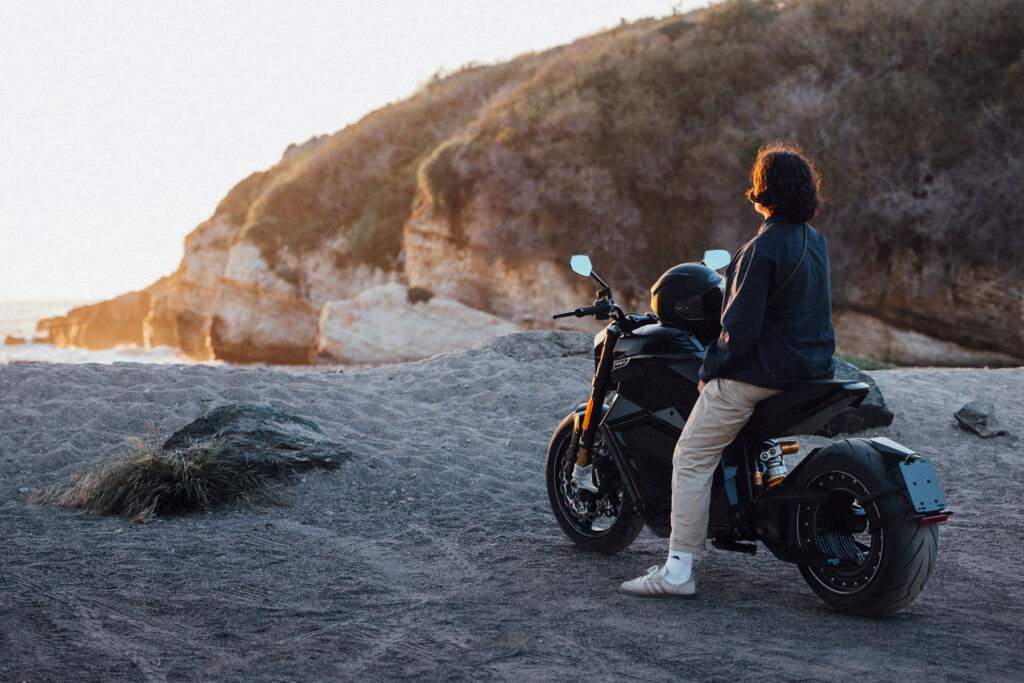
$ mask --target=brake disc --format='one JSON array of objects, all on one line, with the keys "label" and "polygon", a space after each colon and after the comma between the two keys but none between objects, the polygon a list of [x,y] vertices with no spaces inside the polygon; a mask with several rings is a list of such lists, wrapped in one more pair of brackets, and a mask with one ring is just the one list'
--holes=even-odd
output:
[{"label": "brake disc", "polygon": [[[591,523],[598,517],[602,515],[614,518],[618,515],[618,505],[611,498],[608,492],[602,492],[596,495],[584,490],[574,490],[571,485],[571,471],[573,464],[567,457],[566,462],[561,471],[561,481],[563,496],[567,504],[568,510],[573,517],[582,522]],[[594,447],[595,459],[607,458],[608,454],[603,445],[598,442]],[[595,473],[600,476],[602,467],[595,467]],[[596,482],[601,489],[600,477]]]}]

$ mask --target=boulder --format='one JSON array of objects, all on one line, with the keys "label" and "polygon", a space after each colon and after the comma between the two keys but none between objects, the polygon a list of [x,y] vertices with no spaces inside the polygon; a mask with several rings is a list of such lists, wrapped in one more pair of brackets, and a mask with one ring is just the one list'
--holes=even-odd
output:
[{"label": "boulder", "polygon": [[318,359],[327,362],[363,364],[412,361],[461,348],[469,348],[491,337],[518,331],[514,324],[447,298],[434,296],[425,301],[410,302],[407,287],[396,282],[371,288],[350,299],[327,302],[321,311],[315,346]]},{"label": "boulder", "polygon": [[161,447],[166,451],[186,448],[193,444],[201,446],[208,445],[215,438],[231,436],[235,450],[253,455],[270,451],[287,456],[290,463],[299,464],[307,462],[323,467],[338,466],[352,454],[327,438],[318,425],[308,420],[279,410],[267,404],[233,404],[218,407],[172,434]]},{"label": "boulder", "polygon": [[958,424],[961,428],[979,435],[984,438],[991,438],[996,436],[1008,434],[1007,430],[1001,428],[995,416],[995,406],[991,401],[975,400],[966,404],[954,414]]},{"label": "boulder", "polygon": [[869,394],[859,406],[848,408],[840,413],[815,434],[825,436],[834,436],[840,433],[856,432],[871,428],[888,426],[892,423],[894,415],[887,406],[885,400],[876,384],[869,375],[850,363],[835,357],[835,379],[853,379],[867,384],[870,388]]}]

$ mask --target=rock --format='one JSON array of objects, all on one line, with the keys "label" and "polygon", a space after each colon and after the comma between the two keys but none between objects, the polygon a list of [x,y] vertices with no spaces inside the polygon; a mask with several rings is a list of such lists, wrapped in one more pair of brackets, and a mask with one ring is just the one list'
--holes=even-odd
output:
[{"label": "rock", "polygon": [[191,358],[198,360],[209,360],[215,358],[211,347],[210,338],[211,319],[188,310],[184,310],[176,315],[174,319],[174,328],[176,332],[176,345],[180,350]]},{"label": "rock", "polygon": [[150,309],[152,294],[148,289],[124,294],[107,301],[75,308],[62,317],[44,319],[37,324],[37,336],[60,347],[73,346],[95,350],[103,350],[126,344],[144,346],[143,323]]},{"label": "rock", "polygon": [[496,337],[481,343],[475,348],[491,350],[519,361],[576,356],[589,356],[593,354],[593,337],[584,333],[568,331],[540,330],[518,333]]},{"label": "rock", "polygon": [[[403,246],[405,274],[411,287],[424,287],[436,295],[476,307],[527,328],[559,327],[584,331],[593,329],[592,320],[569,318],[553,321],[550,315],[593,303],[595,287],[593,281],[575,275],[568,267],[568,260],[545,258],[523,254],[510,257],[473,239],[461,240],[453,222],[434,216],[420,199],[404,231]],[[492,214],[488,206],[477,198],[467,203],[463,224],[473,231],[480,226],[507,222],[504,214]],[[634,308],[621,289],[615,289],[617,303],[627,308]],[[520,226],[525,236],[533,230],[524,223]]]},{"label": "rock", "polygon": [[407,302],[414,304],[429,301],[433,296],[433,292],[424,287],[409,287],[407,295]]},{"label": "rock", "polygon": [[882,320],[859,312],[835,310],[833,316],[837,338],[842,340],[843,350],[849,354],[876,359],[902,365],[997,367],[1021,365],[1020,357],[1004,353],[970,348],[951,342],[942,340],[917,331],[897,327]]},{"label": "rock", "polygon": [[351,457],[351,453],[336,443],[329,440],[315,423],[264,404],[232,404],[218,407],[172,434],[163,444],[163,450],[173,450],[187,447],[191,444],[206,445],[215,437],[232,436],[239,450],[249,453],[261,452],[268,448],[296,459],[311,459],[338,464]]},{"label": "rock", "polygon": [[316,341],[316,351],[320,359],[340,363],[379,363],[417,360],[441,353],[471,347],[491,337],[518,331],[512,323],[446,298],[435,296],[426,301],[410,304],[407,287],[396,282],[371,288],[350,299],[327,302],[321,312]]},{"label": "rock", "polygon": [[318,249],[299,258],[284,249],[276,254],[276,263],[271,268],[257,244],[237,237],[238,227],[231,224],[226,215],[217,215],[192,233],[186,240],[185,256],[178,270],[156,295],[144,325],[147,345],[171,344],[196,360],[217,359],[242,363],[307,364],[313,361],[313,347],[321,308],[327,301],[349,298],[369,287],[396,281],[400,275],[344,258],[348,241],[343,235],[328,240]]},{"label": "rock", "polygon": [[1007,430],[1001,428],[995,416],[995,406],[991,401],[975,400],[968,403],[953,415],[962,429],[973,432],[984,438],[991,438],[996,436],[1008,434]]},{"label": "rock", "polygon": [[26,340],[22,337],[8,334],[5,338],[3,344],[4,346],[22,345],[26,344]]},{"label": "rock", "polygon": [[871,388],[869,394],[859,406],[848,408],[840,413],[815,434],[824,436],[834,436],[840,433],[855,432],[871,428],[888,426],[892,423],[894,415],[888,407],[879,389],[870,376],[848,362],[835,358],[835,379],[852,379],[863,382]]},{"label": "rock", "polygon": [[175,273],[164,279],[160,288],[154,288],[154,299],[143,325],[146,347],[169,345],[177,348],[194,360],[208,360],[214,358],[210,342],[210,330],[218,299],[218,287],[223,276],[231,245],[235,243],[239,227],[230,221],[230,207],[237,199],[238,187],[225,198],[226,212],[213,216],[185,238],[184,257]]},{"label": "rock", "polygon": [[239,286],[222,285],[219,291],[217,313],[213,318],[210,329],[210,344],[215,358],[237,363],[309,364],[317,325],[317,311],[302,301],[271,296],[266,292]]}]

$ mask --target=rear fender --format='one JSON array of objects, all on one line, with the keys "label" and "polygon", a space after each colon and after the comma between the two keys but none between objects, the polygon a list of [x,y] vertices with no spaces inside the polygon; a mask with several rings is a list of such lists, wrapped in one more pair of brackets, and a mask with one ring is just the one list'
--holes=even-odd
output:
[{"label": "rear fender", "polygon": [[[942,511],[947,503],[936,473],[929,459],[896,442],[884,437],[876,437],[859,440],[868,442],[872,449],[884,460],[888,480],[898,489],[902,491],[911,508],[918,513]],[[782,485],[795,483],[802,468],[820,453],[823,448],[816,448],[788,474]]]},{"label": "rear fender", "polygon": [[901,488],[915,513],[939,512],[945,508],[946,501],[936,473],[929,459],[922,456],[898,443],[882,437],[868,439],[874,448],[885,461],[889,480]]},{"label": "rear fender", "polygon": [[[886,438],[857,439],[867,442],[874,453],[883,460],[890,489],[878,492],[878,496],[898,494],[905,501],[908,510],[920,516],[944,511],[946,502],[936,474],[929,459],[921,456],[905,446]],[[759,535],[768,548],[780,559],[793,562],[804,561],[804,549],[791,542],[788,536],[789,523],[785,523],[792,506],[802,501],[811,502],[820,493],[797,486],[802,468],[821,454],[822,448],[816,448],[794,468],[777,488],[758,499]]]}]

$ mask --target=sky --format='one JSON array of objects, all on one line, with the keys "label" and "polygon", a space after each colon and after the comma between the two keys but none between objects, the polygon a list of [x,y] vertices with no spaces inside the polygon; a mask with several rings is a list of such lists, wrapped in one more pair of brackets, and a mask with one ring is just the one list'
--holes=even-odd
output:
[{"label": "sky", "polygon": [[627,21],[708,6],[707,0],[377,0],[203,0],[156,1],[144,0],[0,0],[0,300],[98,300],[143,287],[178,268],[185,236],[210,216],[228,190],[251,173],[274,165],[288,144],[340,129],[376,109],[411,95],[438,70],[453,70],[471,61],[488,64],[569,42]]}]

